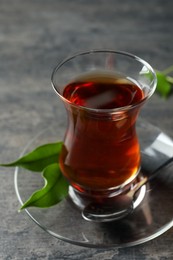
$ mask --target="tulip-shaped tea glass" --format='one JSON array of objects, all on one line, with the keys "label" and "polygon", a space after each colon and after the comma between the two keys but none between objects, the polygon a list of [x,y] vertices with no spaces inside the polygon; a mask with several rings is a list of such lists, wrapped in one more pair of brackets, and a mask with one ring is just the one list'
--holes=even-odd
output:
[{"label": "tulip-shaped tea glass", "polygon": [[[131,54],[117,51],[103,50],[95,50],[77,54],[68,58],[57,66],[54,70],[52,76],[52,85],[58,95],[62,100],[65,106],[68,117],[68,123],[63,143],[63,147],[60,156],[60,167],[63,174],[70,184],[69,189],[69,196],[76,206],[83,212],[87,207],[90,211],[86,218],[89,220],[109,221],[116,212],[116,203],[120,203],[119,198],[121,194],[126,192],[133,188],[139,177],[140,167],[140,148],[135,126],[136,121],[141,107],[146,101],[153,94],[156,87],[156,76],[151,66],[146,62],[140,58]],[[104,212],[105,207],[110,209]]]}]

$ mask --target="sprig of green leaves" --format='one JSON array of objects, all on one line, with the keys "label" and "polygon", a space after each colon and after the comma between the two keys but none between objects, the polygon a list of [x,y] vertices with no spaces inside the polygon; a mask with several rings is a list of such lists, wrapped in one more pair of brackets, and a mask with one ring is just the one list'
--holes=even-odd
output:
[{"label": "sprig of green leaves", "polygon": [[39,207],[41,208],[50,207],[58,203],[67,196],[68,192],[68,187],[69,185],[67,181],[63,176],[60,170],[59,163],[59,156],[62,146],[62,142],[58,142],[56,143],[51,143],[40,146],[35,149],[17,160],[13,162],[5,164],[0,164],[0,166],[8,167],[12,167],[16,166],[21,167],[34,172],[40,172],[43,178],[45,183],[43,188],[34,192],[26,202],[22,205],[21,210],[30,207]]},{"label": "sprig of green leaves", "polygon": [[164,98],[167,98],[171,95],[173,88],[172,89],[173,84],[173,76],[172,78],[171,73],[173,73],[173,66],[171,66],[166,69],[162,71],[158,71],[156,70],[157,81],[157,85],[156,92],[160,94],[160,96]]}]

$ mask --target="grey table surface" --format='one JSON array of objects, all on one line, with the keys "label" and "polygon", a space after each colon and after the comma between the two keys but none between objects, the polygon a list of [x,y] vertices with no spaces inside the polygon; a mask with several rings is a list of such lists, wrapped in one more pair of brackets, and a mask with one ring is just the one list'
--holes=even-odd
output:
[{"label": "grey table surface", "polygon": [[[63,122],[63,106],[51,88],[50,77],[52,70],[57,63],[70,54],[80,50],[100,48],[115,49],[131,52],[147,60],[153,67],[161,70],[173,64],[173,2],[158,0],[142,1],[134,0],[130,1],[114,0],[107,1],[103,0],[98,1],[94,0],[77,0],[73,1],[63,0],[29,0],[0,0],[0,137],[0,162],[7,162],[16,159],[29,141],[44,128],[56,121]],[[144,260],[148,259],[155,260],[173,259],[173,228],[161,236],[147,243],[129,248],[93,249],[76,246],[59,240],[49,235],[32,222],[25,212],[18,213],[19,203],[14,190],[14,169],[0,167],[0,259],[50,259],[95,259]],[[173,138],[173,120],[173,96],[165,101],[155,94],[143,109],[143,116],[151,123],[160,127]],[[54,131],[61,131],[61,123],[59,128]]]}]

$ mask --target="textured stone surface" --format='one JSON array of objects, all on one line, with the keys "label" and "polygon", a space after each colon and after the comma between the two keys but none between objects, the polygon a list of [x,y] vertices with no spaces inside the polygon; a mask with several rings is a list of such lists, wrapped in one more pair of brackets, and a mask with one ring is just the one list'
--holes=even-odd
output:
[{"label": "textured stone surface", "polygon": [[[161,69],[173,64],[173,38],[172,34],[173,22],[173,1],[152,0],[143,2],[136,0],[129,1],[81,0],[70,1],[66,0],[29,0],[0,0],[0,137],[0,162],[9,161],[16,159],[30,139],[55,120],[60,121],[60,132],[63,124],[63,107],[51,88],[50,77],[53,67],[63,58],[74,52],[85,49],[104,48],[117,49],[131,52],[144,58],[156,68]],[[34,224],[24,212],[18,214],[19,203],[15,195],[13,177],[13,169],[0,168],[0,259],[11,260],[28,259],[51,259],[76,259],[135,260],[169,260],[173,259],[173,251],[172,247],[173,233],[172,229],[157,239],[139,246],[123,249],[90,249],[74,246],[51,237]],[[172,136],[173,120],[172,114],[173,108],[173,97],[166,101],[155,95],[142,111],[145,118],[156,125],[160,126]]]}]

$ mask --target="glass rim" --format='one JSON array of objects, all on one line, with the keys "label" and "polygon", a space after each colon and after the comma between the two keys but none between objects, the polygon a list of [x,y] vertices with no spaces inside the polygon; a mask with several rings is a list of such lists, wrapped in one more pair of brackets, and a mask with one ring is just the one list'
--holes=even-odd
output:
[{"label": "glass rim", "polygon": [[[83,109],[92,112],[99,113],[115,113],[117,112],[130,110],[137,107],[141,105],[152,96],[156,88],[157,84],[157,77],[155,72],[151,65],[146,61],[138,56],[128,52],[124,51],[107,49],[90,49],[92,50],[80,51],[82,52],[77,52],[67,57],[58,63],[53,70],[52,74],[51,75],[51,84],[55,92],[63,101],[71,106],[75,107],[79,109]],[[150,83],[149,86],[150,90],[147,96],[141,99],[140,101],[133,104],[128,105],[116,108],[106,109],[92,108],[84,106],[77,105],[64,97],[63,96],[57,89],[55,84],[54,83],[54,78],[57,71],[66,63],[75,58],[86,55],[90,54],[94,54],[96,53],[109,53],[116,54],[128,57],[142,64],[147,67],[150,72],[152,73],[153,79]]]}]

